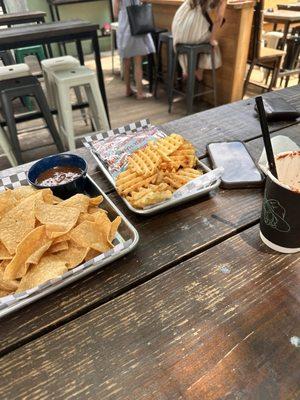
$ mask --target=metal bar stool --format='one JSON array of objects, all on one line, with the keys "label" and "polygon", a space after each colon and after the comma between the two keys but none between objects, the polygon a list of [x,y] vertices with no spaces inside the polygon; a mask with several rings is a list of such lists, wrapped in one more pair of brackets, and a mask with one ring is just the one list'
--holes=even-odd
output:
[{"label": "metal bar stool", "polygon": [[34,46],[33,46],[21,48],[16,49],[15,52],[16,62],[19,63],[24,63],[26,57],[32,55],[36,57],[40,65],[41,65],[41,61],[45,59],[46,57],[43,47],[44,46],[38,45]]},{"label": "metal bar stool", "polygon": [[[16,63],[7,66],[1,67],[0,68],[0,81],[3,81],[9,79],[17,78],[25,76],[31,76],[31,72],[29,67],[28,65],[24,63],[20,64],[14,64]],[[30,97],[26,96],[24,97],[20,97],[20,99],[24,107],[28,109],[30,111],[32,111],[33,107]]]},{"label": "metal bar stool", "polygon": [[[161,81],[165,83],[165,84],[167,90],[168,98],[169,100],[169,95],[171,83],[172,75],[172,64],[174,56],[173,42],[173,38],[171,32],[163,32],[165,33],[160,33],[158,41],[157,56],[156,68],[154,86],[154,96],[157,97],[158,82]],[[167,47],[167,78],[166,82],[164,82],[164,77],[162,69],[162,60],[161,56],[162,46],[165,43]]]},{"label": "metal bar stool", "polygon": [[[58,71],[69,70],[76,67],[80,66],[79,61],[75,58],[71,56],[61,56],[63,57],[58,57],[50,59],[42,60],[41,63],[48,99],[50,107],[54,108],[58,108],[55,102],[55,92],[54,94],[55,86],[54,79],[51,72]],[[83,103],[83,99],[81,94],[80,87],[76,86],[74,90],[77,100],[78,105]],[[81,109],[81,114],[84,121],[86,125],[88,124],[87,119],[86,113],[84,109]]]},{"label": "metal bar stool", "polygon": [[13,99],[23,96],[33,96],[37,103],[46,122],[48,128],[59,151],[63,153],[64,149],[62,142],[58,133],[51,113],[47,101],[40,84],[37,78],[33,76],[25,76],[6,80],[0,82],[0,97],[2,108],[2,112],[6,122],[11,144],[18,164],[22,164],[23,162],[20,146],[17,133],[17,129],[14,116],[13,107]]},{"label": "metal bar stool", "polygon": [[0,59],[2,62],[4,66],[15,64],[15,61],[13,56],[11,52],[12,51],[0,50]]},{"label": "metal bar stool", "polygon": [[94,124],[97,130],[109,130],[109,125],[102,97],[99,88],[96,73],[84,66],[80,66],[72,69],[60,71],[53,71],[52,75],[54,79],[55,87],[56,104],[58,107],[58,120],[60,133],[67,139],[70,151],[76,149],[72,112],[72,106],[69,97],[69,92],[71,88],[83,86],[85,90]]},{"label": "metal bar stool", "polygon": [[[170,88],[169,101],[169,111],[170,113],[172,108],[173,102],[173,97],[174,91],[181,94],[185,94],[174,88],[175,84],[175,79],[176,69],[178,61],[178,56],[182,54],[187,55],[188,63],[188,75],[186,95],[187,111],[189,115],[192,111],[194,98],[202,96],[205,94],[213,93],[214,101],[214,106],[217,105],[216,82],[215,56],[214,52],[214,48],[208,43],[204,43],[200,44],[178,44],[176,47],[175,57],[173,58],[172,69],[172,76]],[[195,94],[195,71],[197,67],[198,60],[200,54],[211,54],[212,70],[212,83],[214,85],[207,90]]]}]

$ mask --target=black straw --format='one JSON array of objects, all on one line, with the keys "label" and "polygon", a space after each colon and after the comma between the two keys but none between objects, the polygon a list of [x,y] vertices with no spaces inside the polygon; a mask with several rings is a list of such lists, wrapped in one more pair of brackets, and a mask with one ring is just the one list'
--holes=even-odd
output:
[{"label": "black straw", "polygon": [[265,148],[270,171],[275,178],[278,178],[276,167],[272,145],[271,143],[269,130],[264,107],[263,101],[261,96],[255,98],[256,103],[259,116],[260,123],[263,137],[264,143]]}]

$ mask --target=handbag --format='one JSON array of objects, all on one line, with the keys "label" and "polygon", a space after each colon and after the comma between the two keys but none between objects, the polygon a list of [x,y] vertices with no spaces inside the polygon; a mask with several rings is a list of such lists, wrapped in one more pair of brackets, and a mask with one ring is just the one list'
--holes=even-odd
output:
[{"label": "handbag", "polygon": [[132,37],[133,36],[137,36],[155,32],[153,13],[151,4],[134,4],[134,0],[131,0],[131,5],[126,7]]}]

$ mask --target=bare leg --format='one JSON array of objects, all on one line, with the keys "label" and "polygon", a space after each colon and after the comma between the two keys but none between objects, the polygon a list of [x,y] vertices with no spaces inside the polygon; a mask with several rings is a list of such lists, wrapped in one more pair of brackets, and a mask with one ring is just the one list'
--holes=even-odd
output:
[{"label": "bare leg", "polygon": [[202,81],[203,79],[203,69],[200,69],[200,68],[196,70],[195,73],[196,78],[198,81]]},{"label": "bare leg", "polygon": [[137,99],[143,99],[145,96],[143,92],[142,79],[143,75],[142,66],[142,56],[136,56],[135,58],[134,56],[135,72],[135,78],[137,90]]},{"label": "bare leg", "polygon": [[127,97],[132,95],[133,93],[132,88],[131,90],[130,77],[130,71],[131,59],[129,58],[124,58],[124,79],[126,87],[126,95]]}]

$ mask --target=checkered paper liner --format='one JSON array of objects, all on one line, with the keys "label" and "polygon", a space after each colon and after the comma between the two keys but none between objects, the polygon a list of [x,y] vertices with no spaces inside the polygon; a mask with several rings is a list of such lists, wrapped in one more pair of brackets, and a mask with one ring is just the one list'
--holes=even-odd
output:
[{"label": "checkered paper liner", "polygon": [[[144,210],[155,209],[169,203],[173,200],[176,201],[189,198],[194,195],[214,185],[218,182],[223,172],[221,168],[213,170],[207,169],[206,173],[190,181],[174,192],[172,198],[157,204],[145,207]],[[112,136],[122,134],[128,134],[138,132],[145,129],[155,128],[148,119],[145,119],[116,129],[85,137],[83,141],[84,146],[90,150],[97,158],[101,160],[101,155],[96,152],[93,146],[92,142],[96,140],[100,141]],[[113,185],[115,185],[113,177],[104,164],[106,163],[102,163],[101,167],[106,169],[106,176],[108,176]],[[168,135],[159,130],[160,137],[165,137]],[[203,164],[199,163],[199,166],[202,170]],[[127,205],[129,205],[127,201],[123,199]]]},{"label": "checkered paper liner", "polygon": [[[133,239],[124,240],[120,234],[117,234],[114,243],[114,248],[105,253],[103,253],[92,259],[68,271],[63,275],[48,281],[40,285],[26,291],[5,296],[5,297],[0,298],[0,314],[1,316],[1,311],[17,303],[21,300],[25,299],[33,295],[41,294],[49,288],[57,286],[71,278],[74,278],[93,266],[102,263],[107,260],[129,248],[133,244]],[[13,189],[22,186],[28,185],[26,171],[23,171],[16,174],[12,174],[0,179],[0,192],[2,192],[6,189]]]},{"label": "checkered paper liner", "polygon": [[144,119],[121,127],[104,132],[97,133],[93,135],[89,136],[85,136],[82,140],[84,146],[91,150],[93,148],[92,147],[91,143],[96,140],[103,140],[109,137],[113,137],[113,136],[122,134],[126,135],[130,133],[140,132],[144,129],[150,128],[151,126],[150,122],[148,119]]}]

